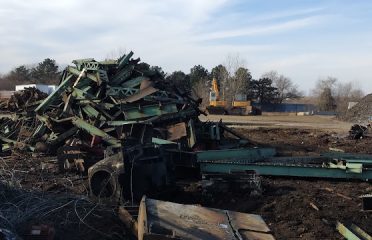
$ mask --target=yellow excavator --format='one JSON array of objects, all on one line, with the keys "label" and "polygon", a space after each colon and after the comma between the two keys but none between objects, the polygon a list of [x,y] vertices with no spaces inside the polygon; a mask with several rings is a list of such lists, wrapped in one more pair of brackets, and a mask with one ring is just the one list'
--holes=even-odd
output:
[{"label": "yellow excavator", "polygon": [[230,107],[227,103],[224,98],[224,93],[221,98],[216,78],[212,79],[212,88],[209,95],[209,105],[207,108],[208,113],[214,115],[224,115],[228,114],[235,115],[250,115],[255,114],[254,108],[251,106],[251,101],[247,100],[247,96],[243,94],[239,94],[235,95]]},{"label": "yellow excavator", "polygon": [[218,81],[214,78],[212,81],[212,88],[209,95],[209,105],[207,108],[209,114],[219,114],[217,115],[227,114],[227,103],[224,99],[224,95],[221,100],[219,89],[217,82]]}]

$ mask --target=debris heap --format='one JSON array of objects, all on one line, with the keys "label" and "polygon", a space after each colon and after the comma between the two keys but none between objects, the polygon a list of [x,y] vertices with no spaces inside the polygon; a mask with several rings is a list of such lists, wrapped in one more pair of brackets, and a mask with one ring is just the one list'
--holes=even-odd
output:
[{"label": "debris heap", "polygon": [[16,148],[25,148],[33,150],[33,148],[24,143],[29,140],[33,131],[39,124],[35,116],[35,109],[48,95],[35,88],[27,88],[25,89],[14,93],[11,98],[6,101],[0,102],[0,109],[1,113],[0,124],[0,139],[3,143],[1,150],[5,151],[15,147]]},{"label": "debris heap", "polygon": [[372,94],[369,94],[360,100],[357,104],[347,111],[345,115],[341,117],[343,121],[344,120],[349,122],[360,123],[367,123],[367,122],[372,120]]},{"label": "debris heap", "polygon": [[35,109],[48,95],[45,93],[35,88],[25,88],[24,90],[18,91],[13,94],[6,102],[1,102],[0,107],[3,112],[5,111],[21,113],[27,111],[31,111]]},{"label": "debris heap", "polygon": [[[182,91],[170,82],[166,81],[161,73],[150,68],[148,64],[140,63],[140,59],[132,59],[133,51],[116,60],[97,61],[93,59],[73,60],[74,66],[68,66],[63,72],[60,84],[54,92],[43,100],[35,109],[23,109],[22,113],[28,116],[30,121],[37,124],[25,124],[28,126],[18,126],[23,132],[27,132],[28,137],[22,140],[23,146],[31,147],[36,145],[37,150],[48,151],[54,151],[60,146],[69,141],[72,142],[77,139],[81,145],[86,145],[91,148],[98,146],[104,148],[108,146],[119,147],[125,139],[143,142],[150,141],[164,141],[173,140],[186,135],[183,130],[176,132],[169,128],[169,124],[181,122],[191,118],[197,118],[200,112],[198,108],[200,101],[191,98],[190,93]],[[6,144],[13,146],[20,142],[19,135],[4,134],[6,130],[2,129],[1,140]],[[27,99],[22,101],[15,97],[18,100],[8,106],[14,108],[20,105],[28,105]],[[159,128],[151,128],[151,132],[142,127],[138,129],[137,124],[144,125],[154,125],[159,124]]]}]

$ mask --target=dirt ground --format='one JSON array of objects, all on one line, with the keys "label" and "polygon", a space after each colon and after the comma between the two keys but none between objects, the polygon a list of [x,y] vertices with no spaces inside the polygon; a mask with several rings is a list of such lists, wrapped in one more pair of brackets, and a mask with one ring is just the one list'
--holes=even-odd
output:
[{"label": "dirt ground", "polygon": [[345,132],[350,129],[350,124],[348,123],[336,120],[336,118],[332,116],[321,116],[317,115],[309,116],[292,116],[284,115],[262,116],[243,116],[221,115],[211,115],[205,116],[201,115],[199,118],[203,121],[213,121],[215,122],[221,120],[226,124],[237,127],[242,128],[254,129],[258,127],[275,128],[297,128],[320,129],[324,129],[333,130],[337,132]]},{"label": "dirt ground", "polygon": [[[270,227],[276,239],[344,239],[335,229],[336,221],[355,224],[372,234],[372,212],[362,212],[360,195],[372,192],[372,184],[367,182],[340,180],[284,178],[277,178],[263,177],[263,185],[265,190],[262,196],[256,199],[256,205],[251,206],[244,204],[244,199],[234,199],[230,206],[235,210],[256,213],[262,215]],[[329,148],[337,148],[348,152],[372,154],[372,138],[367,138],[356,141],[345,138],[343,132],[328,129],[268,128],[259,127],[255,129],[240,129],[240,132],[259,145],[276,147],[281,155],[312,155],[317,153],[329,151]],[[314,204],[319,208],[319,212],[311,207],[310,203]],[[228,205],[221,202],[217,207],[222,207]],[[347,196],[342,197],[336,193]]]},{"label": "dirt ground", "polygon": [[[367,182],[340,180],[267,177],[262,177],[263,192],[261,196],[252,197],[244,193],[238,194],[227,193],[206,199],[202,196],[199,186],[197,182],[183,183],[181,187],[164,194],[150,197],[187,204],[200,204],[204,206],[257,214],[261,215],[269,226],[276,239],[330,239],[344,239],[335,229],[335,222],[353,223],[372,234],[372,212],[362,212],[360,195],[372,192],[372,184]],[[305,116],[301,117],[276,116],[242,117],[222,116],[227,123],[232,123],[236,130],[247,137],[254,144],[258,146],[268,146],[277,148],[279,155],[293,156],[300,155],[313,155],[327,151],[331,148],[337,148],[348,152],[372,154],[372,137],[359,140],[350,140],[346,138],[347,132],[351,125],[328,117]],[[58,174],[53,167],[53,160],[46,164],[40,169],[41,158],[23,158],[21,156],[15,159],[1,158],[3,169],[6,165],[13,172],[15,181],[10,184],[21,186],[26,189],[40,190],[46,192],[81,195],[87,195],[88,191],[85,179]],[[88,229],[83,237],[78,232],[76,236],[88,239],[103,238],[96,232]],[[110,221],[110,226],[115,226],[115,217],[119,234],[122,225],[119,220],[114,214]],[[94,228],[102,232],[108,229],[103,220],[101,227],[99,223]],[[114,238],[103,237],[109,239],[126,239],[123,235],[116,234]],[[311,204],[315,205],[319,210],[314,209]],[[62,235],[57,239],[64,239]],[[85,210],[89,212],[89,208]]]},{"label": "dirt ground", "polygon": [[[337,221],[347,224],[354,223],[372,235],[372,212],[362,212],[360,195],[372,192],[372,184],[368,182],[341,180],[271,177],[261,177],[264,191],[262,196],[254,197],[242,195],[226,194],[222,196],[216,196],[211,200],[205,201],[196,190],[186,191],[176,198],[176,201],[192,204],[201,204],[205,206],[258,214],[262,216],[271,229],[276,239],[304,239],[308,240],[319,239],[344,239],[334,228]],[[301,127],[297,128],[292,127],[288,128],[282,126],[278,128],[257,126],[250,128],[235,128],[258,146],[265,146],[277,148],[279,155],[308,156],[329,151],[329,148],[338,148],[347,152],[372,154],[372,139],[350,140],[345,137],[347,132],[343,132],[335,126],[326,129]],[[314,209],[311,204],[315,205],[319,210]],[[332,120],[333,124],[339,123]],[[347,126],[351,124],[341,123]]]}]

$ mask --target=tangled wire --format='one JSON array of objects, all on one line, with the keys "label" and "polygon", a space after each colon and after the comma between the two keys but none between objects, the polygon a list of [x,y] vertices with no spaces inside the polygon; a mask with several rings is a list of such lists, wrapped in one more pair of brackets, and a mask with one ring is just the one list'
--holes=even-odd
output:
[{"label": "tangled wire", "polygon": [[54,227],[56,232],[56,239],[97,239],[97,236],[104,239],[126,239],[124,228],[117,216],[115,207],[93,202],[86,197],[77,196],[66,194],[56,194],[28,191],[14,188],[1,184],[0,185],[0,228],[8,229],[21,235],[32,225],[43,224],[47,224]]}]

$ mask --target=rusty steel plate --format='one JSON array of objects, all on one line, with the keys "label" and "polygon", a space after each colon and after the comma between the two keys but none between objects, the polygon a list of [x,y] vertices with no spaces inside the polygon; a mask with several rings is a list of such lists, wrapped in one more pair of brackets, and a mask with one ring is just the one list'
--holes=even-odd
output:
[{"label": "rusty steel plate", "polygon": [[274,240],[274,237],[270,234],[270,230],[262,218],[258,215],[242,213],[224,210],[209,208],[193,205],[186,205],[150,199],[146,198],[141,204],[145,204],[146,224],[144,233],[145,237],[143,239],[206,239],[210,240],[219,239],[267,240]]}]

